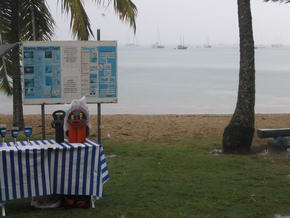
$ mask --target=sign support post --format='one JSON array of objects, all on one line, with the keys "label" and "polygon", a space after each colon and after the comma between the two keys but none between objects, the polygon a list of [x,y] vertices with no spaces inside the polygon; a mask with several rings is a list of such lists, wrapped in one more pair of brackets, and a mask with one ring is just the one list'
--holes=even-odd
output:
[{"label": "sign support post", "polygon": [[44,140],[46,139],[46,135],[45,120],[45,103],[42,103],[41,106],[41,116],[42,130],[42,139]]},{"label": "sign support post", "polygon": [[[101,144],[101,103],[97,103],[97,130],[98,140],[98,144]],[[97,40],[100,41],[101,39],[101,34],[100,29],[97,29]]]}]

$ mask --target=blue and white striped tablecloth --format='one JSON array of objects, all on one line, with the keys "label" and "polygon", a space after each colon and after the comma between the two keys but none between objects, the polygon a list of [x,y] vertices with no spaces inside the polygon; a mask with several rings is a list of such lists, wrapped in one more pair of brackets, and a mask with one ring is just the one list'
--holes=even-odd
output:
[{"label": "blue and white striped tablecloth", "polygon": [[109,178],[103,147],[100,145],[90,140],[83,143],[70,143],[66,142],[59,144],[52,140],[41,140],[37,141],[30,141],[30,143],[23,141],[15,143],[8,143],[0,144],[0,202],[14,199],[54,194],[77,195],[90,195],[96,198],[102,197],[103,185]]}]

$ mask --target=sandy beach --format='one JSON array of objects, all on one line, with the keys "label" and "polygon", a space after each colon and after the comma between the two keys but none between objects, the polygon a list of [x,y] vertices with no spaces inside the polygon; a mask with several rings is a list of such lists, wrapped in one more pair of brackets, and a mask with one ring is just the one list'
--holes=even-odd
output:
[{"label": "sandy beach", "polygon": [[[155,141],[164,138],[183,138],[197,136],[210,137],[218,139],[216,140],[222,139],[223,130],[228,123],[232,115],[102,115],[102,136],[103,140],[118,141]],[[263,128],[285,128],[290,127],[290,115],[286,114],[256,114],[256,129]],[[25,115],[25,125],[33,127],[34,135],[40,135],[41,131],[41,124],[40,115]],[[52,119],[51,115],[46,115],[46,131],[48,138],[53,138],[54,131],[51,127],[51,123]],[[11,128],[12,115],[0,115],[0,124],[6,124],[8,128]],[[96,137],[96,116],[91,116],[90,120],[92,125],[91,136]],[[265,140],[258,139],[256,135],[254,139],[255,143],[263,143]]]}]

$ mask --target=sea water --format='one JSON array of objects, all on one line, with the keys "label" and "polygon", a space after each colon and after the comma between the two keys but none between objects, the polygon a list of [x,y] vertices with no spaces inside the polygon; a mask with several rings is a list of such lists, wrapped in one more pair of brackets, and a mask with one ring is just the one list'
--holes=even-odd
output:
[{"label": "sea water", "polygon": [[[239,74],[239,47],[214,47],[210,48],[194,47],[190,47],[186,50],[178,50],[171,47],[160,49],[155,49],[148,47],[119,47],[118,52],[118,103],[114,104],[102,104],[102,114],[228,114],[233,113],[235,107],[237,95]],[[282,47],[276,48],[267,47],[255,49],[256,57],[256,113],[290,113],[290,47]],[[8,114],[12,114],[12,99],[0,94],[0,113]],[[40,113],[40,106],[24,106],[24,110],[25,114],[29,114]],[[63,106],[46,106],[46,112],[49,113],[57,109],[64,109]],[[91,113],[96,113],[96,105],[90,105]]]}]

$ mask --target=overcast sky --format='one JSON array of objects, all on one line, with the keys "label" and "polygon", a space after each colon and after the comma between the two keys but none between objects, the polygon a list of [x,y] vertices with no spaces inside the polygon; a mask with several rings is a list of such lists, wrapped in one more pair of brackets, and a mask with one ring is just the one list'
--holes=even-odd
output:
[{"label": "overcast sky", "polygon": [[[151,45],[160,38],[163,44],[168,45],[177,45],[182,37],[186,43],[191,45],[208,43],[215,44],[234,44],[238,43],[238,31],[237,0],[136,0],[131,0],[136,4],[138,9],[137,26],[137,32],[135,39],[139,44]],[[290,4],[269,3],[265,3],[261,0],[252,0],[252,10],[255,44],[272,44],[277,43],[286,44],[290,44]],[[120,44],[123,44],[134,41],[134,35],[128,24],[123,23],[119,20],[112,7],[103,8],[95,5],[92,0],[87,0],[86,8],[89,15],[94,33],[96,33],[96,29],[101,28],[102,40],[118,40]],[[49,0],[49,6],[57,24],[56,32],[54,40],[69,40],[73,38],[69,29],[69,19],[67,15],[61,15],[61,11],[56,0]]]}]

